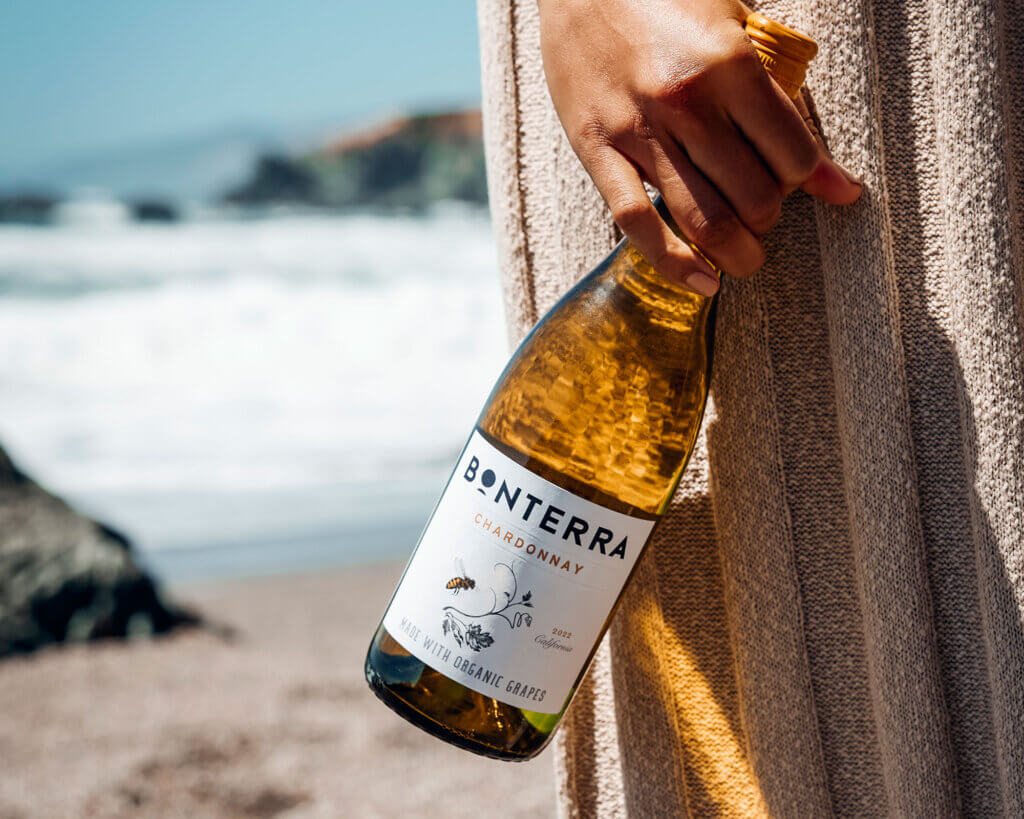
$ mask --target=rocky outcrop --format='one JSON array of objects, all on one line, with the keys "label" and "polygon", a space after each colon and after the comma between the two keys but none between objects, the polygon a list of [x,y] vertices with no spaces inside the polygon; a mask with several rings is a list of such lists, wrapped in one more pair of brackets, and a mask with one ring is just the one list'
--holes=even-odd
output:
[{"label": "rocky outcrop", "polygon": [[479,110],[397,117],[367,129],[346,135],[313,152],[299,156],[265,156],[260,159],[248,181],[225,195],[224,200],[245,205],[302,204],[340,208],[370,208],[388,210],[420,210],[436,202],[452,200],[484,205],[488,202]]},{"label": "rocky outcrop", "polygon": [[314,174],[299,161],[280,156],[267,155],[259,158],[252,176],[242,185],[225,195],[224,200],[229,203],[243,205],[286,204],[296,204],[319,205],[323,204],[317,180]]},{"label": "rocky outcrop", "polygon": [[133,219],[140,222],[155,222],[168,223],[180,221],[180,210],[171,202],[156,198],[136,198],[127,203]]},{"label": "rocky outcrop", "polygon": [[30,651],[50,643],[164,633],[178,626],[197,623],[197,617],[166,602],[152,578],[135,561],[129,541],[123,535],[74,511],[70,506],[35,483],[12,463],[0,448],[0,656]]},{"label": "rocky outcrop", "polygon": [[17,193],[0,193],[0,223],[17,223],[38,225],[47,224],[52,218],[55,209],[60,200],[58,196],[49,193],[35,192],[21,192]]}]

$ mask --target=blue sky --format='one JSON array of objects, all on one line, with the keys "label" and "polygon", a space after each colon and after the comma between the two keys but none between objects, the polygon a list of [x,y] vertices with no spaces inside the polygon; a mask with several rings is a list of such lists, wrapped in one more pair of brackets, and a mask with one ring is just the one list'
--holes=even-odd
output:
[{"label": "blue sky", "polygon": [[88,0],[17,0],[0,4],[0,164],[11,170],[168,138],[177,138],[245,124],[277,128],[341,122],[399,109],[478,104],[480,75],[473,0],[292,0],[288,2],[265,0]]}]

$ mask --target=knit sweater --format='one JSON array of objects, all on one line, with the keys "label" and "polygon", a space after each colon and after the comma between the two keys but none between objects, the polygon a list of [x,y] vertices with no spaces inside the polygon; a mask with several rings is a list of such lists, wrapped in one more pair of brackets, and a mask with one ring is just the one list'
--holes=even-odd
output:
[{"label": "knit sweater", "polygon": [[[807,80],[833,155],[865,181],[861,201],[836,209],[796,193],[766,241],[768,262],[754,279],[723,281],[710,403],[699,447],[561,730],[556,749],[561,808],[567,816],[779,815],[1024,816],[1024,66],[1024,7],[1016,0],[772,0],[758,9],[811,35],[821,47]],[[541,67],[536,0],[479,0],[489,185],[512,341],[517,342],[567,288],[602,259],[618,237],[607,208],[569,146],[550,102]]]}]

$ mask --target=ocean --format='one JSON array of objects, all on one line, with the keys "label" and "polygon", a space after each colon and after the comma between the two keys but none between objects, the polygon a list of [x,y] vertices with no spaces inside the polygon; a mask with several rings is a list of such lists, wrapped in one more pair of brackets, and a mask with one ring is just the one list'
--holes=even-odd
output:
[{"label": "ocean", "polygon": [[486,213],[450,206],[421,217],[284,213],[244,217],[208,211],[174,224],[140,224],[106,213],[77,213],[53,227],[0,226],[0,442],[25,472],[81,509],[130,535],[145,561],[170,580],[265,573],[407,556],[508,353],[494,243]]}]

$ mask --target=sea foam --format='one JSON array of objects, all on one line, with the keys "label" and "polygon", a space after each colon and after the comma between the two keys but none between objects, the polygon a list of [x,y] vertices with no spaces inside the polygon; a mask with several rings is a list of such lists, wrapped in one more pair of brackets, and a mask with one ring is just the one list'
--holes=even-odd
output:
[{"label": "sea foam", "polygon": [[508,352],[493,242],[486,215],[453,209],[422,218],[293,214],[261,219],[207,219],[170,225],[70,224],[47,228],[0,227],[0,439],[29,473],[136,536],[145,548],[160,549],[357,526],[425,514],[454,461]]}]

